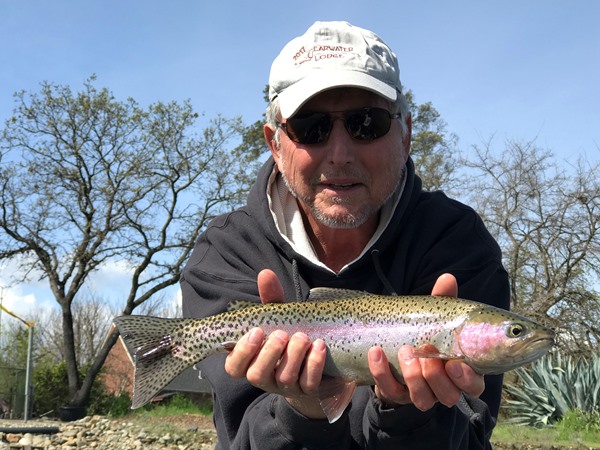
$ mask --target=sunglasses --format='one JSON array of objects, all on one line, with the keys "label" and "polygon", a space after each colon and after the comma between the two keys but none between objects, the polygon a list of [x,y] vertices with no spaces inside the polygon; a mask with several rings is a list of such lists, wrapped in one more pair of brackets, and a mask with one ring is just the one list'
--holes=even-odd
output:
[{"label": "sunglasses", "polygon": [[335,119],[341,117],[344,121],[344,125],[351,138],[361,141],[370,142],[383,136],[389,132],[392,119],[400,118],[401,114],[393,114],[385,109],[376,107],[368,107],[354,110],[329,112],[315,112],[296,115],[290,118],[284,123],[278,123],[279,127],[283,129],[292,141],[302,144],[317,144],[325,142],[329,136]]}]

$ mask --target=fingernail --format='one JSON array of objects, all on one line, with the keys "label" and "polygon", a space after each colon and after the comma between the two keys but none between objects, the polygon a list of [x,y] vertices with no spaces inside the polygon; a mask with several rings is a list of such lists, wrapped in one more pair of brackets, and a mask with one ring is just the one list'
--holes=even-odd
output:
[{"label": "fingernail", "polygon": [[314,341],[313,345],[313,349],[317,351],[324,351],[326,347],[325,344],[325,343],[322,339],[318,339]]},{"label": "fingernail", "polygon": [[399,352],[401,357],[405,363],[405,364],[409,364],[413,362],[414,360],[413,351],[412,347],[408,346],[405,346],[401,347]]},{"label": "fingernail", "polygon": [[261,343],[263,339],[262,334],[260,329],[256,328],[255,327],[250,333],[248,337],[248,341],[250,344],[257,345]]},{"label": "fingernail", "polygon": [[378,350],[380,349],[371,349],[369,352],[369,354],[371,361],[375,363],[379,363],[381,360],[381,351]]},{"label": "fingernail", "polygon": [[462,367],[460,363],[457,363],[449,362],[446,366],[447,373],[453,378],[458,379],[462,377],[463,376],[463,372]]},{"label": "fingernail", "polygon": [[288,341],[289,339],[289,337],[287,333],[281,330],[276,330],[270,335],[277,338],[281,340],[282,341]]}]

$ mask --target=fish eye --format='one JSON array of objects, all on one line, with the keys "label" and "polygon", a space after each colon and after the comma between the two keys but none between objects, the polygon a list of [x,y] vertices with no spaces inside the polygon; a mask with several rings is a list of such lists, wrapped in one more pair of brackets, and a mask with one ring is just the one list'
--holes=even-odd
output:
[{"label": "fish eye", "polygon": [[526,330],[525,326],[523,324],[519,323],[511,323],[508,327],[506,333],[507,337],[512,338],[516,338],[520,337],[525,334]]}]

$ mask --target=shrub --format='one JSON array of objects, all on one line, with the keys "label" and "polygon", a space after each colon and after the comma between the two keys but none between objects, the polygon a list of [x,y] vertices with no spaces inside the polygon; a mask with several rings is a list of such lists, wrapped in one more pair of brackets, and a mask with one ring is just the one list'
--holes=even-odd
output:
[{"label": "shrub", "polygon": [[583,412],[579,410],[571,410],[565,414],[557,425],[558,430],[562,433],[579,432],[600,433],[600,412]]},{"label": "shrub", "polygon": [[42,415],[54,411],[57,415],[59,406],[66,404],[68,400],[68,388],[66,368],[66,364],[62,361],[61,363],[39,367],[33,372],[34,396],[34,400],[33,404],[34,410],[34,415]]},{"label": "shrub", "polygon": [[[57,364],[47,364],[37,368],[33,373],[34,395],[33,407],[34,409],[34,415],[40,415],[48,413],[52,411],[57,414],[60,406],[67,405],[69,401],[69,397],[67,369],[64,361]],[[94,382],[90,395],[90,400],[86,406],[88,414],[104,414],[109,410],[112,397],[106,393],[99,377]],[[85,374],[85,369],[80,369],[80,376],[83,378]]]},{"label": "shrub", "polygon": [[513,383],[505,383],[505,389],[508,394],[508,399],[505,403],[505,410],[510,422],[535,426],[541,426],[555,423],[562,419],[568,411],[575,410],[590,414],[600,412],[600,359],[597,354],[588,359],[584,358],[576,359],[569,356],[564,357],[557,353],[552,353],[536,361],[526,368],[515,369],[516,381]]},{"label": "shrub", "polygon": [[121,417],[126,415],[131,412],[131,397],[125,392],[123,392],[118,395],[112,396],[108,396],[106,406],[105,413],[113,417]]}]

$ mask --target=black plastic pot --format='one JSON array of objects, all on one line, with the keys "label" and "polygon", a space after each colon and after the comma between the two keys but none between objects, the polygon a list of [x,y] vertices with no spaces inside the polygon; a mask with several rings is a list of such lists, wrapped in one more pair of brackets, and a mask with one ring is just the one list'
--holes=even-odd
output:
[{"label": "black plastic pot", "polygon": [[64,422],[68,422],[78,420],[86,416],[87,412],[85,407],[81,406],[63,406],[59,408],[59,416],[60,420]]}]

